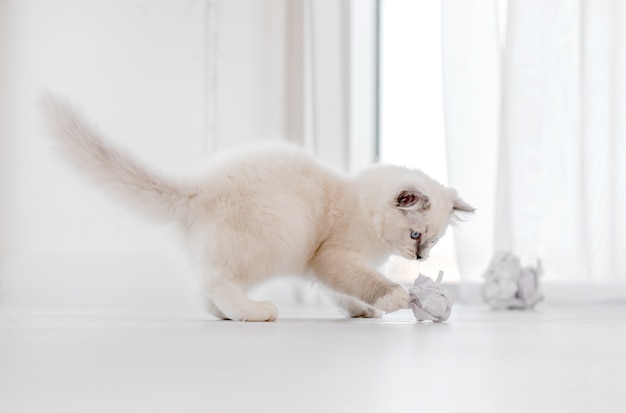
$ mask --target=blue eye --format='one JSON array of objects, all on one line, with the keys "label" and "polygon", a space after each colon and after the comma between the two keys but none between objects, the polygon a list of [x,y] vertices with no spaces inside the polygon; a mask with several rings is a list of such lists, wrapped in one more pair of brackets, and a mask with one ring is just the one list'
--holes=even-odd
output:
[{"label": "blue eye", "polygon": [[410,237],[415,240],[416,240],[420,239],[422,234],[420,232],[416,231],[411,231]]}]

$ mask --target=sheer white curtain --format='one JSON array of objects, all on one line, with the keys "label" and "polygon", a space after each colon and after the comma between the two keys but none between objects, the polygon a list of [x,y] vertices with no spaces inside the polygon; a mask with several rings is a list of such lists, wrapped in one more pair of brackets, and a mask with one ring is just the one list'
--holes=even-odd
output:
[{"label": "sheer white curtain", "polygon": [[443,7],[444,90],[450,182],[478,207],[478,217],[456,231],[460,263],[465,280],[478,281],[494,250],[511,250],[527,264],[541,258],[546,270],[546,280],[604,283],[626,282],[626,159],[626,3],[615,0],[513,0],[507,1],[486,0],[471,2],[444,0]]},{"label": "sheer white curtain", "polygon": [[373,158],[374,106],[373,95],[369,95],[375,88],[374,68],[374,0],[339,2],[333,0],[207,0],[206,45],[206,60],[207,78],[205,82],[207,106],[208,146],[211,151],[254,140],[285,139],[299,143],[325,162],[342,170],[356,169]]}]

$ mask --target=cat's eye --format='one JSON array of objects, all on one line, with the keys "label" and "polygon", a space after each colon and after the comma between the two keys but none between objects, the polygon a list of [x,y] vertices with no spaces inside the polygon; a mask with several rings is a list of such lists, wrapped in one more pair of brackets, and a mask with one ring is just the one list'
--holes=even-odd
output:
[{"label": "cat's eye", "polygon": [[412,239],[416,240],[420,239],[422,234],[420,232],[416,231],[411,231],[410,236]]}]

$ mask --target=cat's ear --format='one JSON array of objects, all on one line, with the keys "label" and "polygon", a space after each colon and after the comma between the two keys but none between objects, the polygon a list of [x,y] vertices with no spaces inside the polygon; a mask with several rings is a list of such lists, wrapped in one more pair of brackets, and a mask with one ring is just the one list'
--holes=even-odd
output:
[{"label": "cat's ear", "polygon": [[428,209],[430,205],[428,197],[424,194],[416,190],[405,190],[400,193],[396,198],[396,205],[400,210],[410,212],[423,210]]},{"label": "cat's ear", "polygon": [[458,212],[470,213],[474,213],[475,212],[475,208],[470,205],[457,196],[456,196],[453,201],[453,205],[452,210],[453,213]]},{"label": "cat's ear", "polygon": [[475,213],[475,208],[468,204],[455,194],[453,200],[452,210],[450,214],[452,222],[454,223],[458,222],[463,221],[464,215],[468,213]]}]

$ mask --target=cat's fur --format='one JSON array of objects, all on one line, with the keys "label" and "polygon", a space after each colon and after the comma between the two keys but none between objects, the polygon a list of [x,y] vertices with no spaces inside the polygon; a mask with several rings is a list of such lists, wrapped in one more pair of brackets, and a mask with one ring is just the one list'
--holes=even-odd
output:
[{"label": "cat's fur", "polygon": [[[213,159],[201,176],[185,180],[165,177],[145,166],[135,158],[101,137],[67,105],[48,96],[46,106],[55,139],[74,163],[98,182],[107,185],[113,192],[162,220],[177,222],[202,270],[211,313],[221,319],[256,321],[275,320],[278,312],[273,302],[255,302],[246,295],[246,290],[271,277],[286,274],[311,274],[320,282],[338,293],[337,302],[349,316],[373,317],[408,306],[409,297],[406,289],[384,277],[376,268],[393,253],[413,260],[427,258],[430,249],[444,233],[456,211],[473,212],[473,208],[461,200],[454,190],[444,187],[420,171],[394,166],[374,166],[355,177],[346,176],[323,166],[301,151],[291,147],[275,146],[243,150]],[[422,233],[418,241],[411,238],[411,231]]]}]

